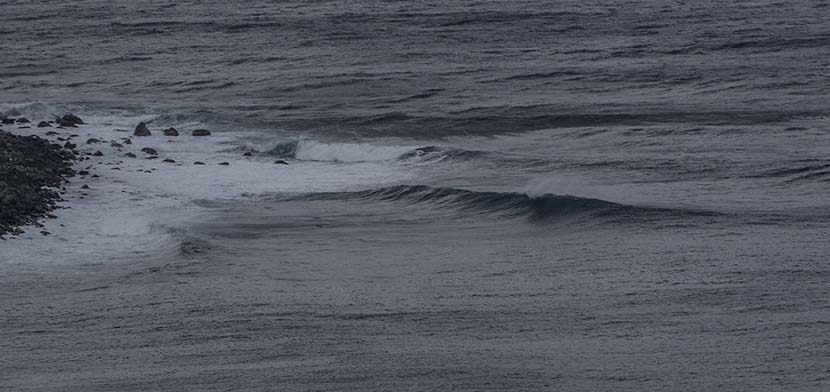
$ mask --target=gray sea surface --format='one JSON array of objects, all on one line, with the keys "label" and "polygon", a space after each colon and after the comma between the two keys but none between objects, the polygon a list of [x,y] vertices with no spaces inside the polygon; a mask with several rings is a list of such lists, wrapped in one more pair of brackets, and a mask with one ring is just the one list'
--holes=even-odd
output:
[{"label": "gray sea surface", "polygon": [[[830,87],[830,12],[827,1],[439,1],[0,1],[0,111],[40,120],[71,112],[85,119],[79,138],[121,139],[141,120],[155,131],[131,146],[80,145],[81,152],[104,151],[104,156],[80,163],[100,177],[73,178],[58,218],[47,222],[48,237],[29,227],[26,235],[0,240],[0,391],[823,391],[830,390]],[[177,164],[123,157],[123,153],[151,145]],[[3,130],[42,135],[45,131],[16,124]],[[183,130],[179,139],[159,136],[168,125]],[[210,128],[210,138],[192,138],[188,130]]]}]

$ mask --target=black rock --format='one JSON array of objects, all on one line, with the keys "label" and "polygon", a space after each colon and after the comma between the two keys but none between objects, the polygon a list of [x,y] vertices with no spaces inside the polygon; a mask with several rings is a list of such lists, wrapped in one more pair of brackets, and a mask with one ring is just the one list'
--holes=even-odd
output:
[{"label": "black rock", "polygon": [[288,163],[286,161],[282,160],[278,160],[273,163],[277,164],[288,165]]},{"label": "black rock", "polygon": [[148,147],[144,147],[146,148],[142,148],[141,151],[147,154],[152,155],[158,155],[158,153],[155,149]]},{"label": "black rock", "polygon": [[51,136],[60,135],[60,133],[53,131],[50,131],[46,132],[47,137],[48,136]]},{"label": "black rock", "polygon": [[96,138],[91,138],[86,141],[86,144],[94,144],[101,143],[101,140],[100,140]]},{"label": "black rock", "polygon": [[132,158],[136,158],[137,156],[133,153],[129,152],[124,155],[126,157]]},{"label": "black rock", "polygon": [[133,134],[135,136],[151,136],[151,133],[144,122],[142,122],[137,125]]},{"label": "black rock", "polygon": [[179,136],[179,134],[177,130],[173,127],[171,127],[169,128],[164,130],[163,133],[166,136]]},{"label": "black rock", "polygon": [[85,185],[82,186],[81,189],[90,189],[90,188],[89,186],[85,184]]},{"label": "black rock", "polygon": [[176,163],[176,161],[172,159],[166,158],[168,159],[164,159],[163,162],[170,163]]},{"label": "black rock", "polygon": [[23,117],[16,119],[17,124],[18,123],[30,123],[30,122],[27,118]]},{"label": "black rock", "polygon": [[250,157],[254,155],[250,152],[246,152],[242,155],[248,157]]},{"label": "black rock", "polygon": [[40,121],[37,126],[38,127],[40,128],[51,127],[51,126],[48,122],[44,121]]},{"label": "black rock", "polygon": [[88,175],[89,173],[89,172],[85,170],[82,170],[78,172],[78,175],[83,176]]},{"label": "black rock", "polygon": [[104,155],[100,150],[96,150],[92,155],[94,156],[98,156],[99,157]]},{"label": "black rock", "polygon": [[68,149],[74,149],[78,146],[77,145],[72,143],[68,141],[63,145],[63,148]]},{"label": "black rock", "polygon": [[197,161],[193,163],[195,164],[193,165],[205,165],[205,163],[199,161]]},{"label": "black rock", "polygon": [[222,162],[217,165],[228,166],[231,165],[227,162]]},{"label": "black rock", "polygon": [[9,118],[5,118],[1,120],[0,121],[3,124],[13,124],[15,123],[15,119]]},{"label": "black rock", "polygon": [[67,127],[74,127],[84,124],[82,119],[72,114],[67,114],[60,118],[56,121],[60,126]]},{"label": "black rock", "polygon": [[207,130],[203,129],[197,129],[192,132],[192,136],[208,136],[212,134]]},{"label": "black rock", "polygon": [[128,145],[132,144],[132,143],[131,139],[128,138],[124,138],[123,141],[123,143]]},{"label": "black rock", "polygon": [[114,141],[113,140],[110,144],[111,147],[119,148],[123,148],[123,145],[118,143]]}]

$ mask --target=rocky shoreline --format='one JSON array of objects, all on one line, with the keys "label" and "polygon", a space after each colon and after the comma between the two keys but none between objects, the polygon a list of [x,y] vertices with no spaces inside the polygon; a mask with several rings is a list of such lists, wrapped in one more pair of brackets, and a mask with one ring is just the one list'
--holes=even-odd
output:
[{"label": "rocky shoreline", "polygon": [[[49,213],[57,207],[56,203],[62,200],[59,190],[76,172],[71,167],[77,157],[74,152],[38,136],[22,136],[13,134],[0,128],[0,239],[9,234],[22,234],[21,226],[38,225],[38,220],[53,216]],[[9,119],[2,118],[7,125]]]}]

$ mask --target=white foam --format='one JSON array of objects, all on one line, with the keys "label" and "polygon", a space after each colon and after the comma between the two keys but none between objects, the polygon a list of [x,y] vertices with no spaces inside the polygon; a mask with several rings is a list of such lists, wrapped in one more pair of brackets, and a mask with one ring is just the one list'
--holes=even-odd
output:
[{"label": "white foam", "polygon": [[[411,147],[321,143],[303,138],[298,151],[298,160],[291,160],[289,165],[274,164],[275,158],[266,156],[244,157],[237,151],[228,150],[228,145],[241,145],[246,137],[261,136],[242,132],[226,133],[217,132],[208,137],[191,137],[188,130],[206,126],[198,123],[182,124],[154,124],[155,116],[150,114],[130,115],[121,114],[87,115],[79,113],[88,125],[60,130],[62,135],[79,134],[73,141],[82,153],[100,151],[105,155],[76,163],[75,170],[86,170],[100,178],[73,179],[63,205],[72,208],[57,211],[58,219],[44,221],[44,229],[29,227],[22,237],[0,242],[0,266],[34,268],[51,265],[108,261],[125,261],[177,247],[179,233],[186,231],[188,219],[203,210],[194,201],[204,199],[232,199],[272,193],[332,192],[360,189],[407,180],[416,174],[403,165],[388,164],[393,159]],[[121,139],[130,136],[136,124],[141,121],[148,122],[153,133],[151,137],[130,137],[134,144],[124,145]],[[41,136],[53,128],[37,128],[30,123],[31,129],[6,128],[20,134],[35,134]],[[170,125],[178,125],[181,137],[164,137],[160,130]],[[159,159],[147,160],[142,147],[152,147],[159,152]],[[105,141],[98,144],[85,144],[90,137]],[[110,141],[122,143],[123,147],[111,147]],[[135,153],[139,158],[124,157],[127,152]],[[90,190],[81,190],[82,184],[89,184]],[[174,159],[176,163],[162,162],[166,158]],[[193,165],[196,161],[205,162],[205,166]],[[41,235],[40,230],[51,232],[48,236]],[[35,123],[43,118],[29,118]],[[217,165],[228,161],[229,166]]]}]

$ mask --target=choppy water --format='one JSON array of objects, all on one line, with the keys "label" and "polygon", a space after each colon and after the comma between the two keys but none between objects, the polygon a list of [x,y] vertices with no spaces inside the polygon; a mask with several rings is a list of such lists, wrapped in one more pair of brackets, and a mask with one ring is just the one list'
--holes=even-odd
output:
[{"label": "choppy water", "polygon": [[[34,121],[73,111],[89,123],[77,130],[82,152],[102,151],[105,156],[78,164],[100,177],[73,180],[59,218],[46,222],[47,238],[35,231],[0,244],[0,389],[17,390],[683,390],[821,391],[830,388],[830,265],[830,202],[830,107],[830,8],[821,1],[770,2],[538,1],[401,1],[229,2],[209,1],[0,1],[3,17],[0,27],[0,111],[17,110]],[[82,142],[89,137],[117,141],[144,120],[157,135],[121,148]],[[215,132],[209,139],[159,136],[168,125],[186,132],[204,126]],[[122,156],[149,146],[178,164]],[[47,130],[6,125],[2,129],[41,135]]]}]

